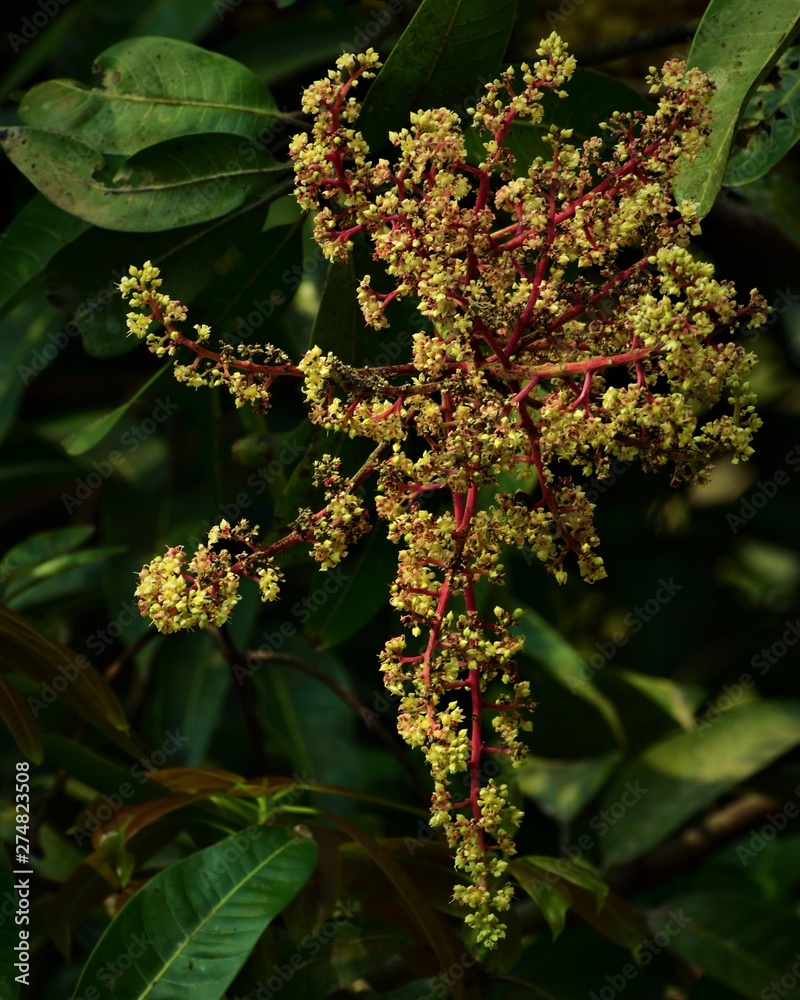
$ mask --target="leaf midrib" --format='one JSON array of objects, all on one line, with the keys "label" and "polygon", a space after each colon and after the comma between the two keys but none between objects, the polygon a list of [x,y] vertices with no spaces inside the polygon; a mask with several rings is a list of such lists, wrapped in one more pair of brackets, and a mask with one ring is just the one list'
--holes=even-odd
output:
[{"label": "leaf midrib", "polygon": [[[192,934],[186,937],[168,960],[164,960],[162,968],[146,987],[145,992],[140,993],[138,1000],[145,1000],[174,964],[183,954],[191,941],[202,931],[205,926],[236,893],[262,869],[281,853],[299,841],[287,841],[254,868],[224,896],[218,902],[195,926]],[[175,919],[176,926],[180,927],[176,917]],[[169,902],[165,893],[165,903]]]}]

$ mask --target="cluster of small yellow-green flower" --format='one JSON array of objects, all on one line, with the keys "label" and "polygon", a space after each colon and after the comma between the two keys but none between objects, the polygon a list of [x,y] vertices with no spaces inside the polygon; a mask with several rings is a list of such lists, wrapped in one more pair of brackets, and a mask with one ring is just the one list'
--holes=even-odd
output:
[{"label": "cluster of small yellow-green flower", "polygon": [[369,529],[368,512],[351,486],[340,473],[340,460],[325,454],[322,459],[314,463],[314,484],[325,488],[326,507],[315,516],[309,511],[302,511],[293,526],[302,537],[310,539],[312,543],[310,554],[319,564],[322,570],[333,568],[348,554],[349,548]]},{"label": "cluster of small yellow-green flower", "polygon": [[[157,557],[141,569],[136,593],[140,613],[150,618],[160,632],[166,633],[224,623],[241,596],[238,592],[240,576],[249,576],[258,581],[263,601],[276,600],[283,577],[279,569],[257,550],[258,525],[251,527],[245,519],[233,526],[223,520],[208,530],[207,544],[201,544],[189,560],[183,546],[168,548],[164,556]],[[222,545],[233,541],[251,549],[250,553],[235,557]]]},{"label": "cluster of small yellow-green flower", "polygon": [[[257,413],[265,413],[270,403],[269,389],[275,372],[286,369],[290,360],[285,353],[272,345],[254,346],[240,344],[235,347],[222,343],[218,353],[207,349],[211,331],[207,324],[195,324],[195,338],[183,336],[176,325],[186,320],[187,308],[158,290],[162,283],[159,269],[148,260],[142,268],[130,267],[130,276],[122,279],[119,286],[123,298],[130,299],[131,306],[141,311],[127,313],[128,332],[145,339],[149,349],[157,356],[173,355],[181,345],[197,352],[190,364],[175,362],[173,368],[175,378],[193,388],[206,387],[224,387],[233,395],[236,407],[250,406]],[[161,329],[152,330],[155,321]]]},{"label": "cluster of small yellow-green flower", "polygon": [[239,576],[231,571],[231,555],[225,551],[215,553],[202,544],[188,562],[183,546],[168,548],[164,556],[157,557],[141,569],[136,593],[141,613],[150,618],[160,632],[165,633],[196,627],[204,628],[211,624],[220,625],[226,621],[231,611],[240,598],[238,592]]},{"label": "cluster of small yellow-green flower", "polygon": [[[178,347],[179,334],[177,330],[169,330],[167,326],[185,321],[187,308],[158,290],[162,284],[159,269],[147,260],[141,268],[131,265],[128,276],[121,279],[119,287],[123,299],[128,300],[132,309],[126,316],[128,333],[144,339],[148,347],[156,356],[173,355]],[[196,328],[198,344],[208,338],[209,329],[203,325]],[[161,330],[152,331],[153,322],[158,321]]]},{"label": "cluster of small yellow-green flower", "polygon": [[[658,104],[654,113],[615,114],[600,135],[575,146],[570,130],[544,125],[542,97],[549,90],[562,97],[576,63],[555,33],[538,47],[539,60],[493,80],[468,114],[478,134],[481,162],[470,162],[459,116],[446,108],[419,110],[391,138],[394,159],[373,161],[363,136],[354,126],[361,110],[352,90],[380,67],[375,51],[340,57],[335,70],[305,90],[302,107],[314,118],[312,130],[291,140],[298,202],[316,213],[314,236],[330,260],[346,260],[359,237],[368,241],[382,276],[364,274],[357,295],[366,324],[378,331],[389,326],[388,305],[411,297],[430,327],[413,335],[409,363],[381,369],[355,368],[313,346],[295,368],[273,348],[208,351],[208,327],[198,327],[194,342],[175,332],[186,311],[161,292],[158,271],[149,262],[120,284],[135,309],[128,324],[160,356],[183,344],[197,353],[194,363],[176,366],[176,376],[190,385],[227,386],[239,404],[265,409],[270,382],[280,373],[301,377],[312,420],[325,428],[389,445],[379,467],[376,509],[401,551],[390,598],[409,635],[390,639],[380,659],[386,687],[401,699],[398,727],[405,741],[424,752],[433,779],[432,824],[443,829],[467,882],[453,896],[472,910],[467,920],[482,943],[493,947],[505,932],[497,912],[507,909],[513,892],[502,880],[520,816],[503,782],[481,783],[482,766],[491,752],[516,765],[524,755],[532,693],[514,663],[522,641],[512,632],[513,618],[498,608],[491,623],[477,615],[474,588],[480,580],[502,584],[506,548],[528,546],[560,583],[566,579],[565,556],[574,556],[583,579],[594,582],[605,575],[590,503],[579,478],[608,475],[613,460],[639,460],[647,471],[671,465],[675,480],[703,481],[720,449],[744,461],[759,423],[747,378],[753,358],[729,340],[741,323],[762,323],[766,307],[757,292],[741,307],[730,283],[715,280],[711,265],[695,260],[686,247],[699,229],[692,204],[675,205],[670,189],[680,163],[701,150],[709,130],[711,84],[706,76],[673,60],[647,78]],[[237,560],[202,546],[187,567],[180,547],[143,570],[139,599],[162,631],[223,620],[235,602],[238,574],[257,580],[265,600],[275,599],[282,575],[250,538],[251,554]],[[327,498],[322,512],[301,511],[291,528],[325,570],[336,565],[368,527],[366,507],[327,455],[314,473]],[[515,117],[540,125],[547,153],[517,164],[507,142]],[[490,710],[496,746],[485,745],[477,722]],[[453,799],[459,778],[470,785],[464,801]],[[164,333],[150,333],[153,319],[164,324]]]}]

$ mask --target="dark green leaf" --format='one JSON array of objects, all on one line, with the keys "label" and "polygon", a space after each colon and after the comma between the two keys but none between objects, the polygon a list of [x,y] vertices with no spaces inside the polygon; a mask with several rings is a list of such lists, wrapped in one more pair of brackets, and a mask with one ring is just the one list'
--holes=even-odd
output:
[{"label": "dark green leaf", "polygon": [[7,551],[0,562],[0,580],[3,584],[3,594],[8,586],[19,574],[24,574],[46,561],[75,550],[92,536],[95,529],[91,526],[84,525],[55,529],[35,534],[14,546]]},{"label": "dark green leaf", "polygon": [[74,240],[89,227],[88,223],[65,212],[37,194],[16,214],[7,229],[0,244],[0,315],[4,314],[17,296],[23,293],[35,282],[41,280],[46,266],[57,252]]},{"label": "dark green leaf", "polygon": [[25,758],[39,764],[43,758],[43,751],[40,731],[24,699],[5,674],[0,673],[0,716],[14,739],[19,749]]},{"label": "dark green leaf", "polygon": [[798,19],[797,0],[773,0],[769,5],[756,0],[711,0],[695,36],[687,63],[710,74],[717,87],[711,101],[714,120],[709,146],[693,160],[685,162],[676,180],[676,194],[679,201],[693,201],[701,218],[710,210],[722,183],[736,126],[749,93],[773,64],[785,43],[793,35]]},{"label": "dark green leaf", "polygon": [[83,454],[98,444],[109,434],[130,408],[150,387],[171,368],[165,365],[157,371],[124,403],[110,412],[92,421],[87,425],[67,436],[62,443],[67,454],[75,456]]},{"label": "dark green leaf", "polygon": [[700,688],[694,686],[680,685],[669,679],[617,668],[613,672],[614,676],[619,677],[642,693],[684,728],[689,730],[694,724],[694,713],[702,701],[703,694]]},{"label": "dark green leaf", "polygon": [[622,769],[607,788],[604,797],[605,809],[625,807],[625,813],[609,825],[602,838],[602,851],[607,865],[618,865],[636,858],[662,841],[706,804],[765,767],[800,741],[800,701],[764,702],[752,701],[700,721],[697,729],[678,733],[651,746]]},{"label": "dark green leaf", "polygon": [[800,943],[800,921],[790,908],[730,892],[716,892],[681,896],[672,899],[659,910],[648,915],[649,930],[669,937],[669,948],[684,960],[696,966],[708,975],[752,1000],[800,1000],[800,982],[797,975],[797,954]]},{"label": "dark green leaf", "polygon": [[396,572],[396,551],[377,526],[369,534],[337,569],[323,575],[329,579],[321,580],[322,585],[330,596],[318,614],[311,615],[306,626],[306,635],[312,643],[331,648],[353,635],[375,616],[388,602],[390,584]]},{"label": "dark green leaf", "polygon": [[282,190],[274,178],[286,170],[260,147],[240,148],[243,140],[231,135],[186,136],[149,147],[123,162],[105,162],[103,156],[93,148],[73,138],[32,128],[14,127],[0,131],[0,142],[11,160],[43,194],[61,208],[100,227],[124,231],[155,231],[176,228],[213,219],[231,212],[253,198]]},{"label": "dark green leaf", "polygon": [[108,962],[116,963],[138,942],[136,960],[115,980],[115,1000],[170,1000],[187,991],[198,1000],[218,1000],[247,959],[260,934],[300,890],[312,872],[317,854],[313,840],[285,828],[261,826],[242,831],[169,867],[136,892],[107,929],[87,961],[74,992],[78,995],[99,978]]},{"label": "dark green leaf", "polygon": [[121,705],[105,679],[95,671],[87,657],[78,654],[40,632],[24,618],[7,608],[0,606],[0,661],[11,669],[21,672],[40,685],[36,695],[28,699],[28,705],[36,718],[58,698],[134,757],[138,755],[138,747],[127,735],[129,728]]},{"label": "dark green leaf", "polygon": [[387,130],[398,130],[407,125],[409,112],[443,106],[461,112],[482,96],[484,84],[494,78],[504,56],[516,14],[516,0],[498,0],[489,7],[481,0],[424,0],[368,91],[359,125],[374,151],[387,143]]},{"label": "dark green leaf", "polygon": [[723,181],[727,185],[745,185],[766,174],[795,144],[800,136],[800,47],[796,46],[784,52],[768,82],[757,89],[743,111],[739,135],[743,139],[732,152]]},{"label": "dark green leaf", "polygon": [[624,744],[625,736],[616,707],[591,681],[592,671],[582,656],[537,612],[527,608],[519,626],[525,641],[524,652],[541,662],[556,680],[572,692],[592,705],[600,712],[619,743]]},{"label": "dark green leaf", "polygon": [[516,771],[518,787],[524,795],[535,800],[544,813],[563,824],[571,822],[600,789],[621,759],[621,753],[612,753],[601,756],[576,760],[559,760],[529,756]]},{"label": "dark green leaf", "polygon": [[[251,140],[281,117],[270,93],[256,75],[234,60],[176,39],[160,37],[135,37],[114,45],[96,58],[95,69],[103,74],[100,86],[91,89],[69,80],[49,81],[35,86],[20,103],[21,120],[38,129],[67,135],[101,152],[129,156],[145,148],[179,136],[207,133],[227,133]],[[258,143],[241,142],[241,149],[260,150]]]}]

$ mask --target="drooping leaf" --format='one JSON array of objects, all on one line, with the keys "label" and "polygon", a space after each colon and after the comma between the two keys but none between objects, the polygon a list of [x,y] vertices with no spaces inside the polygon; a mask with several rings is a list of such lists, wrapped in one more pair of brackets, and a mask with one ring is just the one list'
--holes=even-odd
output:
[{"label": "drooping leaf", "polygon": [[87,524],[54,529],[34,534],[11,548],[5,553],[0,561],[0,582],[2,586],[2,593],[6,593],[8,587],[18,576],[26,574],[36,567],[47,561],[75,550],[92,536],[95,529]]},{"label": "drooping leaf", "polygon": [[318,644],[324,648],[331,648],[353,635],[368,622],[387,604],[390,584],[394,576],[396,555],[393,547],[379,529],[374,529],[365,540],[360,543],[341,568],[340,581],[319,613],[310,617],[306,626],[306,634],[312,644]]},{"label": "drooping leaf", "polygon": [[675,187],[678,200],[694,202],[701,219],[710,210],[722,183],[736,126],[750,92],[774,63],[787,40],[795,31],[799,16],[795,0],[779,0],[766,4],[752,0],[711,0],[695,35],[687,63],[710,74],[717,85],[710,106],[714,114],[710,143],[695,159],[684,163],[677,177]]},{"label": "drooping leaf", "polygon": [[28,699],[27,703],[36,719],[58,698],[88,721],[124,750],[136,757],[140,749],[127,735],[129,728],[121,705],[105,679],[97,673],[86,656],[78,654],[43,634],[22,617],[6,607],[0,606],[0,660],[6,667],[24,674],[40,685],[37,695]]},{"label": "drooping leaf", "polygon": [[170,765],[199,766],[206,760],[210,741],[220,716],[225,710],[227,693],[231,685],[230,670],[219,650],[200,632],[177,635],[175,641],[161,646],[156,652],[152,667],[154,679],[145,734],[154,741],[164,732],[177,729],[187,737],[185,745],[181,746],[178,756]]},{"label": "drooping leaf", "polygon": [[115,1000],[171,1000],[180,993],[189,992],[199,1000],[219,1000],[248,957],[260,934],[302,888],[315,866],[316,850],[313,840],[287,828],[261,826],[242,831],[169,867],[150,881],[131,898],[107,929],[88,959],[74,992],[78,995],[92,983],[105,965],[130,949],[132,941],[140,941],[139,956],[115,981]]},{"label": "drooping leaf", "polygon": [[800,983],[795,973],[800,932],[800,921],[790,908],[773,901],[767,902],[731,891],[685,895],[670,899],[662,908],[647,915],[650,931],[668,937],[670,950],[708,975],[751,1000],[771,1000],[779,996],[788,1000],[800,1000]]},{"label": "drooping leaf", "polygon": [[170,370],[169,366],[163,366],[141,385],[139,389],[124,403],[103,416],[97,418],[84,427],[68,435],[63,442],[63,446],[67,454],[75,456],[83,454],[98,444],[109,434],[135,402],[161,377]]},{"label": "drooping leaf", "polygon": [[[69,136],[101,152],[129,156],[145,148],[181,136],[223,132],[249,140],[282,118],[270,93],[256,75],[235,60],[170,37],[132,37],[112,46],[96,58],[94,69],[103,75],[99,86],[90,88],[70,80],[52,80],[34,86],[24,97],[18,110],[23,121],[34,128]],[[240,152],[259,149],[256,143],[239,142]]]},{"label": "drooping leaf", "polygon": [[[325,812],[328,819],[346,833],[362,848],[394,886],[396,890],[416,919],[422,932],[431,945],[442,968],[447,969],[458,962],[459,952],[456,939],[450,928],[436,912],[429,906],[422,888],[418,886],[382,846],[372,837],[358,826],[338,816]],[[459,981],[452,985],[452,1000],[467,1000],[467,995],[463,982]]]},{"label": "drooping leaf", "polygon": [[0,716],[25,758],[39,765],[43,758],[43,751],[40,731],[24,699],[5,674],[0,673]]},{"label": "drooping leaf", "polygon": [[534,799],[545,814],[564,824],[571,822],[600,789],[621,759],[621,754],[616,752],[596,757],[573,760],[558,760],[528,755],[523,764],[516,770],[517,784],[523,795]]},{"label": "drooping leaf", "polygon": [[76,568],[104,562],[110,557],[124,551],[124,547],[114,546],[105,546],[73,552],[67,552],[43,561],[21,573],[15,575],[5,588],[5,598],[8,606],[16,609],[22,606],[22,597],[30,604],[30,592],[44,582],[63,575]]},{"label": "drooping leaf", "polygon": [[286,170],[259,146],[240,150],[241,138],[226,134],[188,135],[151,146],[121,162],[117,156],[107,160],[94,148],[71,137],[24,126],[0,130],[0,143],[16,167],[50,200],[64,210],[98,226],[123,231],[160,231],[203,222],[229,213],[255,197],[284,191],[276,179]]},{"label": "drooping leaf", "polygon": [[0,315],[4,315],[18,296],[26,292],[34,282],[41,280],[46,266],[56,253],[74,240],[90,227],[88,223],[66,212],[52,204],[42,196],[37,194],[17,213],[7,228],[0,245]]},{"label": "drooping leaf", "polygon": [[680,685],[669,679],[636,672],[617,667],[613,673],[640,692],[686,729],[691,729],[694,725],[694,713],[702,701],[703,694],[700,688]]},{"label": "drooping leaf", "polygon": [[618,743],[625,744],[625,734],[615,705],[596,686],[591,679],[593,672],[582,656],[540,615],[531,609],[526,609],[519,626],[525,640],[524,653],[538,660],[558,682],[589,703],[603,716]]},{"label": "drooping leaf", "polygon": [[636,858],[666,838],[707,803],[765,767],[800,741],[800,702],[752,701],[701,721],[695,729],[678,733],[654,744],[622,768],[607,787],[604,796],[604,809],[624,810],[604,832],[600,842],[606,865],[618,865]]},{"label": "drooping leaf", "polygon": [[571,907],[585,921],[614,943],[633,950],[645,939],[647,928],[644,920],[637,911],[610,889],[596,874],[585,867],[564,857],[558,858],[531,856],[512,862],[508,869],[540,907],[556,939],[563,929],[566,911]]},{"label": "drooping leaf", "polygon": [[409,112],[443,106],[459,111],[472,104],[483,94],[483,84],[493,79],[505,53],[516,13],[516,0],[500,0],[488,7],[482,0],[424,0],[368,91],[359,125],[374,151],[387,142],[387,130],[398,130],[407,125]]},{"label": "drooping leaf", "polygon": [[745,185],[766,174],[795,144],[800,136],[800,46],[793,46],[783,53],[768,81],[762,84],[751,97],[742,113],[739,136],[730,157],[723,181],[724,185]]},{"label": "drooping leaf", "polygon": [[530,865],[521,861],[512,863],[510,870],[522,887],[539,907],[551,931],[554,942],[560,936],[566,923],[566,915],[570,907],[570,897],[568,891],[556,881],[551,883],[544,879],[541,872],[537,873]]}]

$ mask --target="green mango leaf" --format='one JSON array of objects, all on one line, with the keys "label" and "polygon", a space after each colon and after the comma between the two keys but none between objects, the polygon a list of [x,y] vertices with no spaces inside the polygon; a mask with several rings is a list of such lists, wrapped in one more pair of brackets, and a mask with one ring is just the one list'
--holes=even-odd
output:
[{"label": "green mango leaf", "polygon": [[43,751],[40,730],[24,699],[5,674],[0,673],[0,716],[24,757],[39,765],[43,761]]},{"label": "green mango leaf", "polygon": [[133,757],[139,756],[139,746],[127,735],[129,728],[122,707],[107,681],[95,671],[87,657],[78,654],[40,632],[24,618],[8,608],[0,606],[0,663],[31,678],[41,686],[36,694],[26,701],[35,718],[58,698]]},{"label": "green mango leaf", "polygon": [[550,882],[542,878],[542,872],[537,872],[535,868],[522,860],[510,864],[510,870],[521,886],[536,903],[550,928],[553,942],[559,937],[564,928],[571,901],[568,891],[557,882]]},{"label": "green mango leaf", "polygon": [[6,230],[0,245],[0,315],[4,315],[19,296],[25,293],[33,283],[41,280],[46,266],[57,252],[73,241],[90,227],[88,223],[71,215],[52,204],[41,195],[35,194],[15,216]]},{"label": "green mango leaf", "polygon": [[685,729],[691,729],[695,726],[694,713],[703,700],[703,691],[697,686],[679,685],[669,679],[640,673],[621,668],[617,668],[612,671],[614,676],[619,677],[646,697],[677,722]]},{"label": "green mango leaf", "polygon": [[732,142],[741,113],[750,92],[774,63],[786,42],[795,32],[799,17],[796,0],[774,0],[769,4],[748,0],[711,0],[696,32],[687,63],[711,75],[717,87],[710,103],[714,118],[709,145],[693,160],[685,161],[676,179],[675,189],[678,200],[694,202],[701,218],[709,212],[723,181]]},{"label": "green mango leaf", "polygon": [[[52,80],[34,86],[21,101],[19,115],[26,124],[45,131],[67,135],[103,153],[131,156],[143,149],[180,136],[209,133],[226,133],[251,140],[282,118],[271,94],[254,73],[234,60],[182,41],[164,37],[133,37],[116,44],[97,57],[93,70],[103,75],[99,87],[90,88],[71,80]],[[238,145],[256,151],[260,145],[246,142]]]},{"label": "green mango leaf", "polygon": [[169,867],[139,889],[110,924],[87,961],[74,992],[77,996],[103,976],[107,963],[117,964],[120,955],[136,953],[134,962],[122,970],[114,985],[115,1000],[169,1000],[186,991],[198,1000],[218,1000],[244,964],[259,937],[271,921],[280,914],[309,878],[316,862],[316,848],[311,838],[282,827],[261,826],[242,831]]},{"label": "green mango leaf", "polygon": [[140,40],[137,36],[166,36],[170,39],[180,39],[191,41],[202,37],[210,27],[219,21],[219,14],[213,3],[209,5],[205,0],[152,0],[144,9],[136,8],[137,17],[130,30],[131,42]]},{"label": "green mango leaf", "polygon": [[43,823],[39,828],[38,834],[41,851],[41,856],[37,858],[35,864],[37,875],[42,878],[60,883],[65,882],[83,861],[85,856],[78,848],[72,840],[61,835],[54,827],[47,823]]},{"label": "green mango leaf", "polygon": [[769,81],[761,85],[752,96],[744,109],[735,146],[730,157],[723,181],[724,185],[745,185],[767,173],[795,144],[800,136],[800,46],[793,46],[781,56]]},{"label": "green mango leaf", "polygon": [[512,862],[508,868],[526,892],[537,902],[549,924],[555,941],[563,928],[567,909],[572,908],[585,921],[614,943],[634,951],[645,939],[647,928],[642,916],[620,897],[611,891],[604,881],[587,868],[564,857],[558,858],[531,856]]},{"label": "green mango leaf", "polygon": [[[164,797],[168,792],[158,784],[147,780],[147,772],[141,764],[126,766],[106,756],[75,741],[54,733],[46,733],[43,739],[45,758],[51,768],[60,767],[87,788],[99,793],[115,790],[128,785],[125,803],[134,803]],[[146,755],[138,751],[134,756],[141,757]]]},{"label": "green mango leaf", "polygon": [[283,193],[283,186],[276,182],[276,177],[287,170],[260,147],[240,149],[242,139],[226,134],[189,135],[146,148],[123,162],[116,156],[107,160],[94,148],[69,136],[27,127],[14,127],[0,130],[0,143],[16,167],[50,200],[62,209],[100,227],[123,231],[159,231],[204,222],[229,213],[255,197]]},{"label": "green mango leaf", "polygon": [[177,634],[173,642],[161,645],[156,652],[152,665],[153,686],[149,700],[148,725],[145,732],[154,744],[168,731],[177,730],[189,737],[169,766],[187,765],[191,767],[199,766],[207,759],[208,747],[220,716],[225,711],[227,694],[231,683],[230,668],[215,645],[202,632]]},{"label": "green mango leaf", "polygon": [[[310,617],[306,625],[305,632],[309,642],[327,649],[336,646],[365,626],[388,602],[390,584],[396,572],[396,550],[377,526],[370,533],[338,568],[341,581],[319,613]],[[332,577],[334,573],[328,572],[325,576]]]},{"label": "green mango leaf", "polygon": [[615,752],[596,757],[573,760],[560,760],[527,756],[523,764],[515,770],[517,785],[522,794],[533,799],[544,813],[562,824],[568,824],[577,816],[601,788],[623,757],[620,753]]},{"label": "green mango leaf", "polygon": [[800,983],[796,974],[798,945],[800,941],[800,920],[790,908],[772,900],[768,902],[729,891],[683,895],[672,899],[657,911],[648,914],[648,924],[652,934],[660,932],[669,937],[671,951],[709,976],[751,1000],[800,1000]]},{"label": "green mango leaf", "polygon": [[541,616],[531,609],[526,609],[523,618],[518,624],[525,641],[524,653],[538,660],[559,683],[590,704],[602,715],[619,744],[624,745],[625,735],[619,715],[615,706],[594,684],[591,679],[592,671],[582,656]]},{"label": "green mango leaf", "polygon": [[[800,184],[792,177],[774,171],[747,185],[742,192],[748,202],[763,213],[774,225],[796,244],[800,247]],[[784,309],[788,303],[782,301],[778,304]]]},{"label": "green mango leaf", "polygon": [[18,575],[27,573],[44,562],[75,550],[90,538],[94,532],[94,526],[82,525],[53,529],[35,534],[14,546],[6,552],[0,561],[0,593],[6,593],[8,587]]},{"label": "green mango leaf", "polygon": [[[323,812],[327,819],[341,829],[359,845],[392,884],[408,909],[416,920],[421,931],[431,946],[442,969],[448,969],[459,962],[459,949],[458,942],[451,928],[431,907],[425,895],[423,887],[411,878],[386,849],[363,829],[339,816]],[[457,980],[451,987],[453,1000],[467,1000],[467,991],[463,981]]]},{"label": "green mango leaf", "polygon": [[100,572],[108,559],[125,551],[124,546],[105,546],[63,555],[43,563],[24,575],[17,578],[7,590],[6,603],[12,609],[20,611],[66,596],[71,596],[87,588],[94,582],[99,582]]},{"label": "green mango leaf", "polygon": [[[19,970],[14,967],[18,952],[14,950],[14,946],[19,944],[19,929],[12,920],[7,918],[0,921],[0,1000],[17,1000],[20,994],[20,984],[15,980]],[[0,844],[0,898],[4,900],[15,900],[14,879],[10,862],[5,846]]]},{"label": "green mango leaf", "polygon": [[325,353],[332,352],[346,364],[353,364],[356,360],[359,337],[363,337],[366,326],[357,300],[356,289],[357,283],[354,263],[352,255],[346,262],[330,264],[313,327],[309,346],[318,346]]},{"label": "green mango leaf", "polygon": [[516,0],[499,0],[489,6],[482,0],[424,0],[367,92],[358,126],[374,152],[387,143],[387,130],[398,130],[407,124],[410,112],[443,106],[461,112],[482,96],[484,84],[494,78],[504,56],[516,15]]},{"label": "green mango leaf", "polygon": [[[604,808],[613,820],[601,834],[601,846],[606,866],[620,865],[642,855],[667,837],[708,803],[764,768],[800,742],[800,701],[752,701],[700,721],[695,729],[678,733],[652,745],[620,770],[604,792]],[[620,802],[627,811],[619,816]]]},{"label": "green mango leaf", "polygon": [[67,454],[75,456],[83,454],[101,442],[114,428],[133,404],[155,384],[167,371],[171,371],[171,366],[165,365],[157,370],[126,402],[108,413],[93,420],[87,425],[67,436],[62,443]]}]

